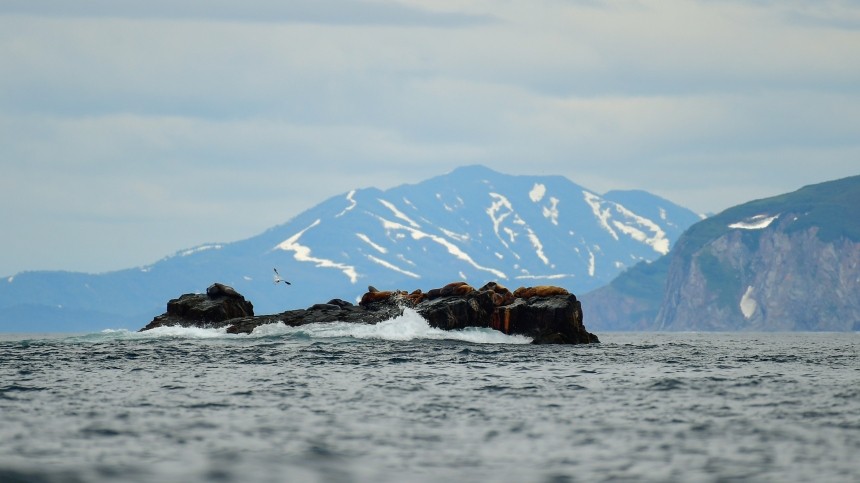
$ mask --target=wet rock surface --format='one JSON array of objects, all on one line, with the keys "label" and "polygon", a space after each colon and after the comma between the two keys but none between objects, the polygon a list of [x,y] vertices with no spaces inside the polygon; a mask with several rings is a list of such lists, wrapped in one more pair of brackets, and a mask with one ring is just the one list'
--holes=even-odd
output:
[{"label": "wet rock surface", "polygon": [[575,344],[599,342],[598,338],[584,329],[581,305],[575,296],[563,288],[551,286],[521,287],[512,292],[498,283],[491,282],[477,290],[464,282],[456,282],[425,292],[418,290],[410,292],[396,290],[382,292],[371,286],[356,305],[338,298],[303,309],[291,310],[276,314],[254,316],[252,304],[230,287],[220,284],[212,284],[205,294],[186,294],[168,302],[167,312],[157,317],[141,331],[163,326],[203,327],[226,328],[229,333],[250,333],[258,326],[280,322],[293,327],[314,323],[341,322],[372,324],[398,317],[407,308],[415,309],[432,327],[448,330],[457,330],[469,327],[490,328],[506,333],[531,337],[536,344]]}]

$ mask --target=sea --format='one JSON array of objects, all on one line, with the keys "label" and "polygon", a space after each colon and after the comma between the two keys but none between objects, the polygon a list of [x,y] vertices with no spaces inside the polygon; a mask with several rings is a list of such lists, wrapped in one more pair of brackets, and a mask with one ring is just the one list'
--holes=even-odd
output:
[{"label": "sea", "polygon": [[217,329],[160,328],[144,333],[113,329],[89,334],[0,334],[0,483],[161,482],[860,482],[860,334],[848,333],[599,333],[600,345],[529,345],[529,339],[487,330],[443,331],[431,328],[418,314],[408,310],[403,316],[375,325],[335,323],[290,328],[278,323],[261,327],[249,335],[233,335]]}]

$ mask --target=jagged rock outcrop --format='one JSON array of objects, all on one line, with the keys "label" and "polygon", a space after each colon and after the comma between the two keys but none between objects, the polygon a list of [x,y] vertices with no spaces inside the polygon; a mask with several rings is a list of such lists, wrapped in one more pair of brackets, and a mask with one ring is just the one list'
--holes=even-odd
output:
[{"label": "jagged rock outcrop", "polygon": [[240,313],[241,302],[251,305],[240,295],[224,295],[220,288],[215,297],[209,295],[187,294],[168,302],[168,312],[156,318],[142,330],[171,325],[190,327],[226,327],[229,333],[250,333],[258,326],[280,322],[290,326],[340,321],[354,323],[377,323],[401,315],[406,308],[414,309],[427,320],[430,326],[446,330],[462,329],[468,327],[492,328],[508,334],[524,335],[532,338],[534,343],[578,344],[599,342],[598,338],[584,329],[581,305],[574,295],[562,288],[547,286],[521,288],[513,292],[492,281],[478,290],[463,282],[456,282],[427,292],[379,291],[371,287],[362,297],[358,305],[338,299],[301,309],[270,315],[254,316],[252,307],[249,313]]},{"label": "jagged rock outcrop", "polygon": [[144,330],[155,327],[176,325],[187,326],[207,325],[216,326],[232,319],[254,316],[253,304],[248,301],[231,287],[218,283],[216,283],[207,288],[206,294],[185,294],[176,299],[168,300],[166,313],[156,317]]}]

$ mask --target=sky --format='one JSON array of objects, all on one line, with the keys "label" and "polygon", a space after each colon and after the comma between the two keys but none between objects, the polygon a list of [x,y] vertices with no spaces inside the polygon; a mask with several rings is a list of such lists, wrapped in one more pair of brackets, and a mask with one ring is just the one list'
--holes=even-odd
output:
[{"label": "sky", "polygon": [[66,270],[98,273],[148,264],[180,250],[209,242],[229,242],[252,237],[334,196],[359,187],[389,188],[447,173],[460,165],[481,164],[507,174],[564,176],[592,190],[644,189],[701,213],[715,213],[742,202],[792,191],[808,184],[860,174],[860,2],[853,0],[290,0],[126,0],[2,0],[0,14],[0,276],[31,270]]}]

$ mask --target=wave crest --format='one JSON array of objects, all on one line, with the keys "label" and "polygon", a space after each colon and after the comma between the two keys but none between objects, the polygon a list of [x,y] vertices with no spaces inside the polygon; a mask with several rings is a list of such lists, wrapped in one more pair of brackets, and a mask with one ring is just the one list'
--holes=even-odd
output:
[{"label": "wave crest", "polygon": [[519,335],[510,335],[488,328],[470,328],[449,331],[431,327],[419,313],[407,307],[402,315],[376,324],[360,324],[344,322],[315,323],[296,327],[289,327],[282,323],[270,324],[257,327],[251,334],[228,334],[225,328],[216,329],[212,328],[161,327],[142,332],[133,332],[126,330],[105,330],[99,333],[83,336],[86,340],[105,339],[148,339],[167,338],[204,339],[233,338],[245,339],[250,338],[291,337],[318,338],[342,338],[371,339],[395,341],[430,340],[454,340],[478,344],[531,344],[532,338]]}]

